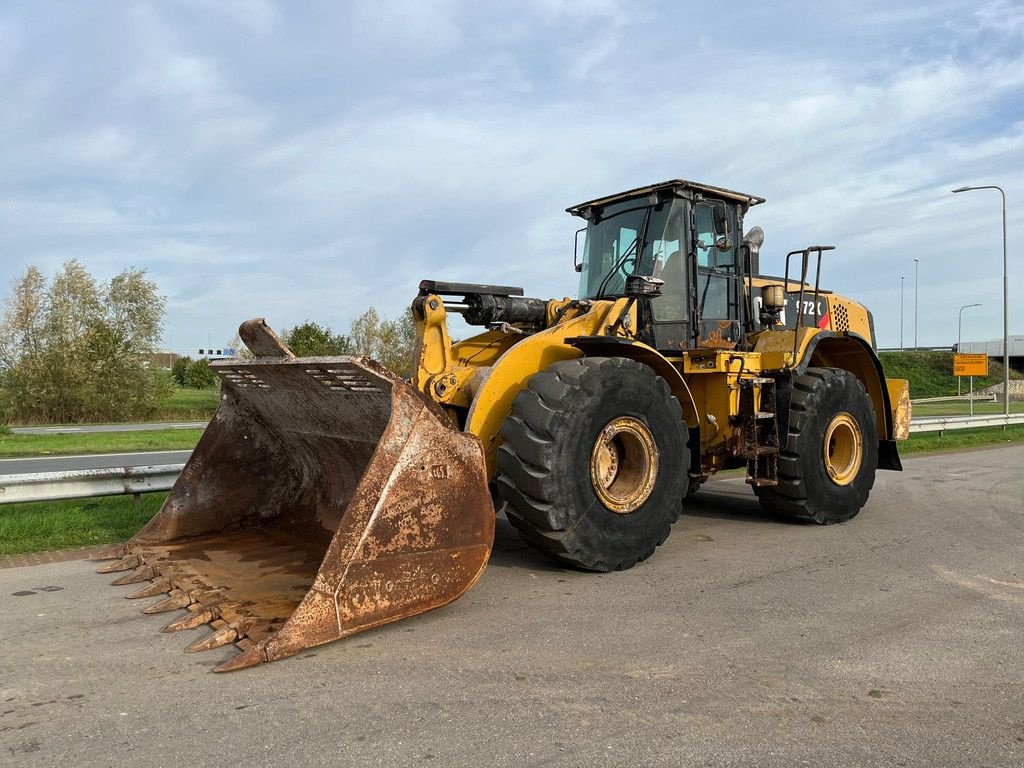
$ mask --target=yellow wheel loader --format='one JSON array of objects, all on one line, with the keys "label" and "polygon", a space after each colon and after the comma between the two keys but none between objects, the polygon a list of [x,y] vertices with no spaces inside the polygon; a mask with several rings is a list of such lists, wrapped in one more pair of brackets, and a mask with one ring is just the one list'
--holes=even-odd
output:
[{"label": "yellow wheel loader", "polygon": [[[690,494],[719,469],[743,468],[757,498],[773,514],[823,524],[846,522],[865,506],[877,469],[901,470],[896,441],[908,436],[910,409],[907,381],[885,379],[876,351],[871,314],[861,304],[820,288],[822,259],[832,246],[814,246],[788,253],[783,277],[764,276],[759,269],[760,228],[741,236],[744,215],[761,197],[676,179],[574,206],[567,211],[585,222],[574,262],[581,279],[577,299],[534,300],[515,287],[423,281],[412,307],[417,333],[414,374],[408,383],[364,357],[296,358],[261,319],[245,322],[239,334],[255,358],[215,363],[223,401],[159,513],[131,540],[102,554],[104,572],[126,571],[114,584],[146,583],[127,597],[161,597],[145,613],[186,609],[164,629],[212,628],[185,650],[198,651],[234,644],[240,651],[219,665],[218,672],[248,667],[447,604],[470,588],[485,568],[492,547],[496,504],[528,544],[568,566],[599,572],[633,567],[665,540]],[[448,333],[448,313],[486,330],[455,344]]]}]

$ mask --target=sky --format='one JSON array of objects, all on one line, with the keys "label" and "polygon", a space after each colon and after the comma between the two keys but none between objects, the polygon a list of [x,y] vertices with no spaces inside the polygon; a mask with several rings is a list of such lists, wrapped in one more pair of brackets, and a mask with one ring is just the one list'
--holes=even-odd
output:
[{"label": "sky", "polygon": [[785,252],[819,242],[838,246],[826,258],[821,284],[864,303],[874,314],[879,347],[899,346],[902,293],[904,345],[916,342],[924,346],[953,344],[961,305],[983,303],[964,312],[964,340],[996,339],[1002,335],[1002,259],[999,196],[994,190],[949,194],[956,186],[999,183],[1009,196],[1010,333],[1024,333],[1024,4],[1017,2],[901,2],[721,3],[572,0],[273,3],[268,0],[56,3],[33,0],[0,5],[0,284],[4,291],[31,264],[49,274],[74,257],[102,280],[128,267],[143,267],[167,298],[164,346],[181,349],[227,344],[243,319],[262,315],[277,329],[311,320],[343,332],[370,304],[392,317],[406,310],[423,278],[519,285],[536,298],[574,296],[573,235],[580,222],[563,211],[571,204],[665,179],[688,178],[766,197],[745,220],[766,230],[762,269],[778,274]]}]

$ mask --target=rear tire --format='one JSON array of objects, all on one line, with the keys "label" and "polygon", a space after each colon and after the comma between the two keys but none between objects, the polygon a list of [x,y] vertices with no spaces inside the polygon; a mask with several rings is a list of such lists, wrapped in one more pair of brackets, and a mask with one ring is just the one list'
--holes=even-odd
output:
[{"label": "rear tire", "polygon": [[811,521],[824,525],[844,522],[856,516],[865,504],[874,482],[878,459],[878,440],[875,416],[871,401],[862,383],[849,371],[829,368],[808,368],[805,373],[794,377],[788,437],[779,457],[779,483],[775,486],[754,486],[755,492],[764,508],[787,518]]},{"label": "rear tire", "polygon": [[624,358],[582,358],[555,364],[533,376],[515,400],[500,432],[504,441],[498,452],[497,489],[506,502],[506,517],[529,545],[564,563],[587,570],[606,571],[627,569],[650,556],[669,534],[672,523],[677,519],[687,487],[689,460],[686,428],[679,403],[666,382],[647,366]]}]

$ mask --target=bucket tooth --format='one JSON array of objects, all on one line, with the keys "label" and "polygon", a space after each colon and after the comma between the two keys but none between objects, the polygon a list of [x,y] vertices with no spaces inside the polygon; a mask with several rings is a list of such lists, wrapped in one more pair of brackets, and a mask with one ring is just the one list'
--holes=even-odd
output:
[{"label": "bucket tooth", "polygon": [[157,575],[155,569],[151,566],[142,565],[138,567],[132,572],[118,578],[111,582],[112,585],[119,586],[136,583],[152,579]]},{"label": "bucket tooth", "polygon": [[149,614],[153,614],[171,611],[187,607],[192,601],[187,593],[179,591],[174,591],[167,598],[159,602],[144,609],[142,613]]},{"label": "bucket tooth", "polygon": [[259,665],[267,660],[261,645],[253,645],[247,649],[238,653],[214,668],[213,672],[229,672]]},{"label": "bucket tooth", "polygon": [[191,653],[212,650],[219,647],[233,643],[238,639],[238,634],[231,626],[225,626],[194,642],[185,648],[185,652]]},{"label": "bucket tooth", "polygon": [[146,598],[168,593],[173,589],[169,579],[165,578],[159,578],[149,584],[125,596],[128,599]]},{"label": "bucket tooth", "polygon": [[121,559],[127,555],[128,549],[127,545],[122,543],[105,549],[87,558],[92,561],[112,560]]},{"label": "bucket tooth", "polygon": [[130,570],[142,565],[141,557],[137,555],[132,555],[123,558],[113,563],[101,567],[97,569],[97,573],[110,573]]},{"label": "bucket tooth", "polygon": [[168,623],[161,631],[166,632],[175,632],[184,630],[195,629],[211,621],[215,616],[215,609],[212,607],[201,607],[196,610],[191,612]]}]

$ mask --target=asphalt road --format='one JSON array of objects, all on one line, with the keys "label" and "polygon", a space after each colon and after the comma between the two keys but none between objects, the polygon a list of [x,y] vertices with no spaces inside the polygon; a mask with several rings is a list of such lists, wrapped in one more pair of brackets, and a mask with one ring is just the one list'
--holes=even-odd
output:
[{"label": "asphalt road", "polygon": [[61,471],[75,469],[91,469],[128,466],[145,466],[184,463],[191,454],[191,450],[173,451],[59,456],[14,458],[0,460],[0,475]]},{"label": "asphalt road", "polygon": [[196,422],[179,422],[175,423],[165,422],[126,424],[83,425],[71,425],[36,427],[12,427],[11,432],[15,434],[68,434],[118,432],[145,431],[154,431],[168,429],[205,429],[208,423],[206,420]]},{"label": "asphalt road", "polygon": [[475,589],[451,606],[251,670],[219,676],[208,671],[227,654],[186,655],[180,650],[200,632],[161,634],[167,616],[144,616],[138,606],[84,561],[0,571],[0,755],[5,766],[202,766],[686,766],[1014,766],[1024,765],[1024,445],[909,459],[904,474],[881,472],[869,505],[852,523],[825,528],[784,523],[763,514],[741,480],[710,482],[651,560],[628,572],[600,575],[561,570],[524,548],[504,520],[500,521],[492,563]]}]

